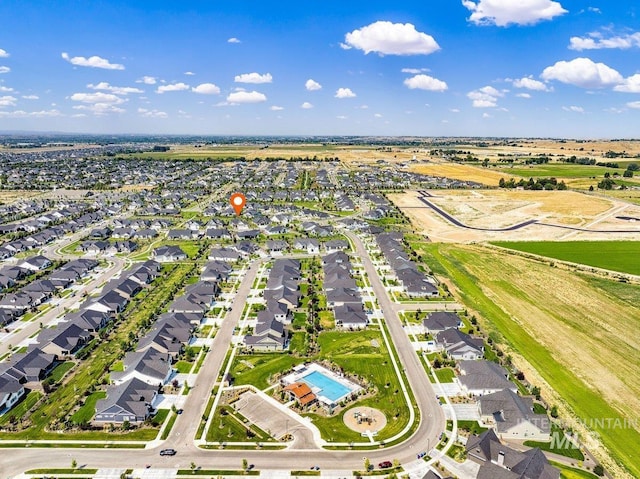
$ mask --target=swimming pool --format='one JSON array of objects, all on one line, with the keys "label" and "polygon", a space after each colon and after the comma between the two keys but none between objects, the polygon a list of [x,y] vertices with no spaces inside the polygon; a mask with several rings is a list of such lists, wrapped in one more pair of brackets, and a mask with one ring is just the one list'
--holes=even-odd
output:
[{"label": "swimming pool", "polygon": [[318,387],[319,391],[313,391],[318,396],[323,396],[335,403],[351,392],[351,389],[327,376],[318,371],[314,371],[299,379],[308,384],[312,389]]}]

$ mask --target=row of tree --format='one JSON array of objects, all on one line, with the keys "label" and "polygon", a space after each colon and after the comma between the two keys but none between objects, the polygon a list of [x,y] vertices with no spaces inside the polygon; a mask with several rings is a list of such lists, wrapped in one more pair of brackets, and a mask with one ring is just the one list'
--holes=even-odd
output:
[{"label": "row of tree", "polygon": [[499,182],[499,187],[508,189],[519,188],[523,188],[526,190],[566,190],[567,188],[566,184],[562,181],[558,182],[556,178],[550,177],[552,178],[538,178],[534,181],[531,177],[528,181],[521,179],[517,182],[512,178],[508,180],[501,178]]}]

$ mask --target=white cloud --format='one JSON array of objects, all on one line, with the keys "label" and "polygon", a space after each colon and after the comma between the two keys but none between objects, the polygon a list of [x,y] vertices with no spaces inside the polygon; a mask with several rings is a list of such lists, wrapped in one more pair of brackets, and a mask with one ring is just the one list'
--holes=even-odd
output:
[{"label": "white cloud", "polygon": [[640,74],[636,74],[624,79],[623,83],[614,87],[614,90],[619,92],[636,93],[640,93]]},{"label": "white cloud", "polygon": [[383,116],[383,115],[379,113],[375,113],[374,116],[376,118],[382,118]]},{"label": "white cloud", "polygon": [[524,77],[522,78],[513,80],[513,86],[516,88],[522,88],[530,90],[539,91],[549,91],[548,86],[544,83],[538,80],[536,80],[530,77]]},{"label": "white cloud", "polygon": [[345,34],[345,43],[341,46],[346,49],[355,48],[363,51],[367,54],[372,52],[384,55],[413,55],[420,54],[427,55],[441,49],[433,37],[425,33],[417,31],[414,25],[410,23],[403,24],[386,21],[378,21],[369,25]]},{"label": "white cloud", "polygon": [[270,108],[271,111],[280,111],[285,109],[282,106],[272,105]]},{"label": "white cloud", "polygon": [[156,89],[156,93],[161,94],[167,92],[182,91],[191,89],[190,88],[190,86],[182,82],[171,84],[165,85],[161,85]]},{"label": "white cloud", "polygon": [[305,88],[309,91],[314,91],[322,89],[322,85],[312,79],[308,79],[305,83]]},{"label": "white cloud", "polygon": [[412,77],[404,80],[404,85],[411,89],[418,89],[430,91],[435,91],[442,92],[448,89],[446,82],[440,80],[424,74],[419,74]]},{"label": "white cloud", "polygon": [[466,0],[462,0],[462,5],[472,12],[468,20],[478,25],[486,25],[507,26],[511,24],[525,25],[534,24],[542,20],[550,20],[555,17],[563,14],[567,12],[558,1],[546,0],[480,0],[476,1]]},{"label": "white cloud", "polygon": [[626,106],[633,109],[640,109],[640,101],[633,101],[635,102],[630,102],[626,103]]},{"label": "white cloud", "polygon": [[234,37],[232,37],[227,40],[228,43],[237,44],[241,43],[241,42],[238,38]]},{"label": "white cloud", "polygon": [[235,76],[234,81],[238,83],[263,84],[261,83],[272,83],[272,75],[269,73],[261,74],[254,72],[251,73],[248,73]]},{"label": "white cloud", "polygon": [[121,104],[126,101],[120,97],[110,93],[94,92],[96,93],[75,93],[69,98],[73,101],[76,101],[84,103],[100,103],[117,104]]},{"label": "white cloud", "polygon": [[0,74],[7,73],[11,71],[10,67],[4,66],[0,66]]},{"label": "white cloud", "polygon": [[88,84],[87,87],[91,89],[98,90],[108,91],[113,93],[117,95],[126,95],[130,93],[144,93],[144,91],[137,88],[131,87],[118,87],[110,85],[108,82],[101,82],[97,84]]},{"label": "white cloud", "polygon": [[0,111],[0,117],[7,118],[19,118],[34,117],[38,118],[47,117],[52,117],[63,116],[61,112],[55,109],[50,110],[44,110],[40,111],[28,112],[22,110],[18,110],[11,112],[4,111]]},{"label": "white cloud", "polygon": [[532,98],[531,97],[531,95],[527,93],[520,93],[516,94],[516,97],[528,99]]},{"label": "white cloud", "polygon": [[248,92],[248,91],[241,90],[234,92],[230,93],[227,97],[227,102],[231,104],[252,103],[257,103],[266,101],[267,97],[262,93],[255,91]]},{"label": "white cloud", "polygon": [[562,107],[563,110],[573,112],[580,113],[584,113],[584,109],[581,107],[572,105],[572,106],[567,107],[565,106]]},{"label": "white cloud", "polygon": [[630,34],[615,36],[603,39],[600,33],[594,32],[596,33],[591,33],[586,37],[571,37],[568,49],[582,51],[582,50],[603,49],[628,49],[634,47],[640,47],[640,32],[637,32]]},{"label": "white cloud", "polygon": [[73,109],[80,110],[88,111],[92,112],[95,116],[102,116],[106,115],[110,113],[123,113],[126,111],[119,107],[106,103],[96,103],[89,105],[79,105],[73,106]]},{"label": "white cloud", "polygon": [[336,91],[335,98],[341,98],[339,99],[348,98],[352,98],[356,97],[356,94],[349,88],[340,88]]},{"label": "white cloud", "polygon": [[479,89],[472,91],[467,94],[467,97],[472,100],[472,105],[476,108],[492,108],[497,106],[498,97],[504,96],[504,93],[499,91],[493,87],[489,86],[486,86]]},{"label": "white cloud", "polygon": [[0,108],[2,108],[16,105],[17,98],[16,98],[12,96],[0,96]]},{"label": "white cloud", "polygon": [[212,83],[203,83],[191,89],[194,93],[210,95],[219,94],[221,89],[216,85]]},{"label": "white cloud", "polygon": [[493,116],[485,112],[486,113],[483,113],[482,117],[486,119],[489,118],[493,118]]},{"label": "white cloud", "polygon": [[417,74],[425,72],[427,72],[430,70],[427,68],[402,68],[401,71],[403,73],[413,74]]},{"label": "white cloud", "polygon": [[10,55],[6,50],[2,49],[0,49],[0,58],[6,58],[10,56]]},{"label": "white cloud", "polygon": [[32,95],[23,95],[22,98],[28,100],[38,100],[39,98],[39,96],[31,94]]},{"label": "white cloud", "polygon": [[112,93],[95,92],[93,93],[75,93],[69,97],[73,101],[79,102],[84,104],[73,106],[73,109],[90,111],[91,112],[98,116],[105,115],[109,113],[122,113],[126,110],[116,106],[125,102],[128,101]]},{"label": "white cloud", "polygon": [[190,76],[194,76],[195,74],[195,73],[190,71],[186,71],[185,73],[184,71],[184,75]]},{"label": "white cloud", "polygon": [[609,67],[603,63],[596,63],[588,58],[577,58],[570,61],[560,61],[549,67],[545,68],[541,76],[545,81],[554,80],[584,88],[599,88],[616,85],[622,83],[623,79],[619,72]]},{"label": "white cloud", "polygon": [[108,60],[98,56],[92,56],[88,58],[79,56],[75,57],[71,57],[64,51],[61,55],[62,58],[72,64],[78,66],[106,69],[113,70],[123,70],[125,69],[124,65],[120,64],[110,63]]},{"label": "white cloud", "polygon": [[0,85],[0,92],[12,92],[15,90],[11,87],[5,87],[4,85]]},{"label": "white cloud", "polygon": [[305,109],[309,109],[313,108],[313,106],[312,104],[308,102],[304,102],[301,106],[301,108]]},{"label": "white cloud", "polygon": [[144,76],[140,79],[136,80],[136,83],[143,83],[149,85],[153,85],[157,83],[157,79],[155,77],[149,76]]},{"label": "white cloud", "polygon": [[349,119],[348,118],[348,117],[344,115],[339,115],[335,117],[338,119],[343,120]]},{"label": "white cloud", "polygon": [[138,108],[137,112],[143,117],[150,118],[168,118],[168,114],[165,112],[157,110],[156,109],[150,110],[143,108]]},{"label": "white cloud", "polygon": [[460,111],[459,109],[455,108],[451,108],[449,111],[453,113],[459,113]]}]

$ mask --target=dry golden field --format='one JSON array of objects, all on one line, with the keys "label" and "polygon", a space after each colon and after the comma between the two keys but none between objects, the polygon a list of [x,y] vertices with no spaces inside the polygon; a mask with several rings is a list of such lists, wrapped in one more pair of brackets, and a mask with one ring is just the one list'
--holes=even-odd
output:
[{"label": "dry golden field", "polygon": [[461,242],[503,240],[561,240],[570,238],[574,240],[640,239],[640,222],[621,221],[617,216],[626,216],[640,218],[640,206],[619,200],[570,191],[477,190],[432,190],[429,200],[467,226],[492,229],[504,228],[533,219],[543,223],[599,230],[637,230],[637,233],[609,233],[583,232],[537,224],[533,224],[517,230],[496,232],[468,229],[454,225],[420,201],[418,192],[411,191],[388,196],[411,219],[415,229],[436,241],[449,242]]}]

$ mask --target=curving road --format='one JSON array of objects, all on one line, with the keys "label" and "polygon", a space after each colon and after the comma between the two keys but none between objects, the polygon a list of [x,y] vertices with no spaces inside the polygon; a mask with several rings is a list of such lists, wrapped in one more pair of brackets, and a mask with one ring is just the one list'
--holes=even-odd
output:
[{"label": "curving road", "polygon": [[[405,332],[397,315],[395,306],[390,299],[361,240],[355,234],[347,233],[353,242],[382,309],[389,333],[395,345],[401,365],[404,369],[420,414],[420,421],[416,431],[409,439],[400,444],[382,449],[370,450],[337,451],[293,448],[275,451],[263,450],[207,450],[198,448],[193,440],[212,387],[219,374],[235,326],[239,320],[251,286],[259,268],[259,262],[252,263],[239,288],[231,310],[217,334],[212,347],[206,358],[195,386],[188,395],[183,415],[179,416],[168,439],[162,443],[154,443],[151,449],[58,449],[22,448],[11,450],[11,454],[0,454],[1,478],[9,478],[35,467],[62,468],[70,467],[72,459],[91,468],[143,468],[149,463],[155,468],[188,468],[191,462],[204,469],[228,469],[239,470],[245,458],[259,470],[288,470],[307,469],[312,465],[318,465],[323,470],[338,470],[349,476],[352,470],[363,468],[363,456],[367,456],[373,465],[384,460],[398,459],[403,465],[416,460],[416,453],[428,450],[434,446],[445,426],[445,418],[426,373]],[[176,456],[158,456],[158,450],[165,447],[174,447],[178,452]]]}]

